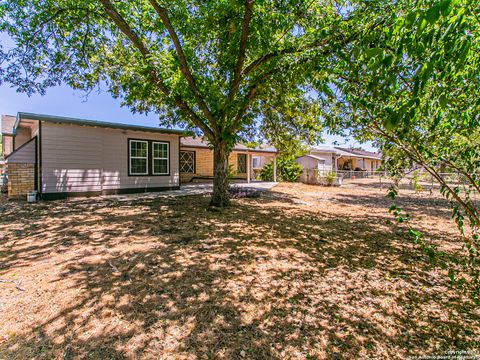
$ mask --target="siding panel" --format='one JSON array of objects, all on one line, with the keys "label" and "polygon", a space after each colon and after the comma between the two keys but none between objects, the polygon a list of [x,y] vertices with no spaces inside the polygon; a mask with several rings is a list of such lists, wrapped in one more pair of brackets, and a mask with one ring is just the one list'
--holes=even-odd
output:
[{"label": "siding panel", "polygon": [[21,148],[17,148],[17,150],[8,157],[7,162],[12,163],[35,164],[35,145],[36,143],[34,139],[27,144],[26,144]]},{"label": "siding panel", "polygon": [[[98,191],[115,189],[136,188],[147,189],[151,187],[179,186],[178,161],[178,151],[179,139],[178,135],[153,133],[118,129],[99,128],[66,124],[44,123],[42,125],[42,191],[47,193],[64,192]],[[170,176],[128,176],[128,138],[155,140],[170,142]]]}]

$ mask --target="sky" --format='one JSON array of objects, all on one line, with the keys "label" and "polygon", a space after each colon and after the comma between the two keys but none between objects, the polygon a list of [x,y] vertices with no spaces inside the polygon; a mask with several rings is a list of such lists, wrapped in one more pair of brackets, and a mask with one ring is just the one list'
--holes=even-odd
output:
[{"label": "sky", "polygon": [[[46,95],[43,96],[36,94],[29,97],[23,93],[19,93],[7,83],[0,86],[0,115],[16,115],[17,112],[27,112],[39,114],[73,117],[96,120],[148,126],[159,126],[158,115],[152,113],[148,115],[140,114],[132,114],[128,108],[121,106],[121,101],[113,98],[107,91],[93,92],[86,97],[83,92],[74,90],[66,86],[61,86],[48,89]],[[353,140],[331,135],[324,132],[323,137],[324,141],[323,145],[331,145],[347,147],[354,146],[361,146],[364,150],[376,151],[370,143],[361,144]],[[4,33],[0,33],[0,44],[6,49],[13,46],[12,41]]]},{"label": "sky", "polygon": [[[106,91],[90,93],[88,97],[85,97],[83,92],[74,90],[66,86],[62,86],[48,89],[46,95],[42,96],[37,94],[30,97],[23,93],[17,93],[15,89],[10,88],[8,84],[3,84],[0,88],[0,113],[4,115],[16,115],[17,112],[28,112],[42,114],[72,117],[104,121],[150,126],[158,126],[158,116],[154,114],[145,115],[141,114],[132,114],[129,109],[125,107],[121,107],[120,100],[115,99]],[[375,150],[370,144],[363,144],[339,137],[324,133],[324,145],[353,146],[361,146],[367,150]]]}]

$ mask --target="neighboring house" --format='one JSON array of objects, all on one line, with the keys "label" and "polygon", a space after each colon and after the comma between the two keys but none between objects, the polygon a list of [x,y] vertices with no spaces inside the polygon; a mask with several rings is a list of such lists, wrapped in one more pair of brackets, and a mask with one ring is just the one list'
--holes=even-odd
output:
[{"label": "neighboring house", "polygon": [[335,171],[348,170],[356,170],[377,171],[381,164],[381,154],[367,151],[353,149],[349,149],[337,147],[331,147],[325,146],[323,147],[314,147],[309,150],[309,153],[297,158],[296,162],[301,164],[305,170]]},{"label": "neighboring house", "polygon": [[4,148],[9,177],[8,186],[9,197],[24,196],[29,190],[37,190],[43,199],[57,199],[71,196],[156,191],[180,188],[179,158],[180,150],[180,137],[187,134],[182,131],[156,128],[45,115],[19,113],[16,117],[6,116],[2,118],[2,125],[9,126],[14,120],[10,135],[5,137]]},{"label": "neighboring house", "polygon": [[[189,182],[197,180],[208,179],[213,178],[213,152],[208,143],[199,137],[185,137],[181,139],[180,154],[180,174],[182,182]],[[250,148],[244,145],[238,144],[234,148],[229,157],[229,164],[234,179],[246,179],[248,183],[251,179],[255,179],[259,172],[267,162],[273,161],[275,168],[276,162],[276,156],[277,152],[275,148],[266,146],[262,146],[254,148]],[[274,182],[277,178],[274,174]]]}]

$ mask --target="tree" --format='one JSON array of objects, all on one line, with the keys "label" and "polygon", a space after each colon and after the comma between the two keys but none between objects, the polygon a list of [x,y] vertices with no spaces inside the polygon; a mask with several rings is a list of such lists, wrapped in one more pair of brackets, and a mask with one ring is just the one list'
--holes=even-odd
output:
[{"label": "tree", "polygon": [[104,86],[134,112],[158,112],[161,125],[182,127],[203,135],[214,148],[214,190],[211,203],[220,207],[228,204],[227,187],[228,155],[237,141],[274,128],[298,130],[296,136],[317,134],[320,130],[317,113],[321,100],[320,94],[312,92],[313,84],[324,83],[335,50],[379,24],[361,22],[367,4],[350,7],[351,2],[285,0],[280,2],[240,1],[176,1],[150,0],[128,1],[102,0],[29,0],[7,1],[0,1],[0,31],[7,33],[16,45],[11,49],[3,49],[0,54],[0,81],[11,83],[21,92],[43,94],[48,87],[65,83],[73,88],[91,91],[98,86]]},{"label": "tree", "polygon": [[[393,175],[400,173],[407,167],[414,165],[420,166],[440,184],[441,193],[450,200],[454,217],[461,232],[468,252],[469,262],[476,279],[477,295],[480,295],[480,214],[478,205],[471,197],[480,196],[480,99],[477,95],[480,91],[480,79],[477,74],[480,67],[480,35],[479,2],[467,0],[446,0],[440,1],[418,0],[414,2],[398,2],[395,10],[385,19],[386,27],[371,33],[369,37],[361,38],[351,47],[343,49],[336,64],[336,112],[330,119],[330,125],[338,130],[347,128],[359,138],[374,140],[388,159],[387,164]],[[454,183],[440,173],[445,166],[459,174],[459,181]]]}]

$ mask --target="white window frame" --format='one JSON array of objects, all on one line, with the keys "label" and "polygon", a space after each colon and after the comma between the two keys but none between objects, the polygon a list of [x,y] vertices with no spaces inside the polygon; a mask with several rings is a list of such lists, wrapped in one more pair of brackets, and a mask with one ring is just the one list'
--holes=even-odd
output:
[{"label": "white window frame", "polygon": [[[148,159],[149,155],[149,146],[148,141],[132,139],[130,139],[129,142],[129,162],[130,168],[129,170],[130,174],[128,175],[148,175],[149,171],[149,163]],[[131,149],[132,151],[132,142],[136,142],[145,143],[146,145],[146,157],[132,156]],[[146,172],[142,173],[135,173],[131,170],[133,169],[132,164],[132,159],[145,159],[146,161]]]},{"label": "white window frame", "polygon": [[[152,141],[152,175],[169,175],[170,171],[170,144],[169,142],[161,141]],[[155,152],[154,150],[155,144],[163,144],[167,145],[167,157],[155,157]],[[155,172],[155,169],[154,164],[155,160],[167,160],[167,172],[163,173],[161,173]]]},{"label": "white window frame", "polygon": [[[260,169],[260,156],[252,156],[252,168],[255,169]],[[255,161],[257,162],[256,166],[254,166]]]}]

